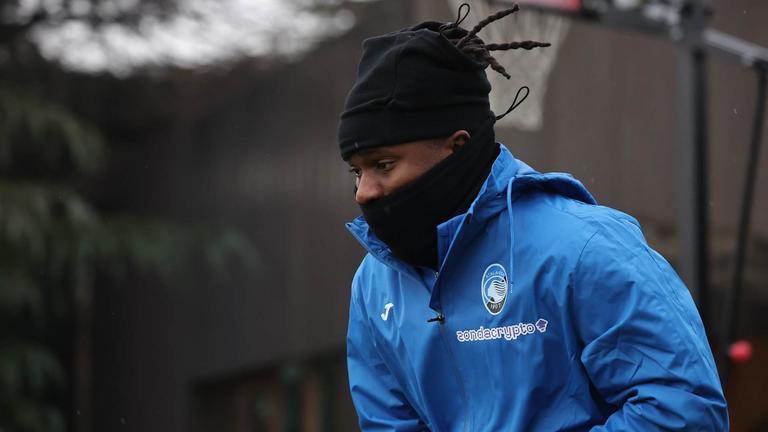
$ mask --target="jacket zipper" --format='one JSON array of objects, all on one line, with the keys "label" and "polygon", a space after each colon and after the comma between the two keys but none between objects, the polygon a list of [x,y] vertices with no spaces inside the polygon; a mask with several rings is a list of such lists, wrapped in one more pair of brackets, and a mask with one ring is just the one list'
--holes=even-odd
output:
[{"label": "jacket zipper", "polygon": [[451,349],[448,339],[447,330],[444,328],[443,323],[440,323],[439,330],[449,357],[450,362],[460,388],[461,395],[464,408],[464,424],[463,431],[468,432],[469,430],[469,411],[468,400],[461,375],[460,374],[455,357]]},{"label": "jacket zipper", "polygon": [[[439,321],[439,331],[444,345],[448,353],[449,361],[459,386],[463,404],[464,406],[464,432],[469,432],[469,407],[465,387],[458,367],[458,363],[452,351],[448,337],[447,331],[444,327],[445,317],[442,312],[438,311],[438,316],[429,321]],[[436,289],[437,279],[439,275],[439,272],[435,272],[435,282],[433,286],[433,290]]]}]

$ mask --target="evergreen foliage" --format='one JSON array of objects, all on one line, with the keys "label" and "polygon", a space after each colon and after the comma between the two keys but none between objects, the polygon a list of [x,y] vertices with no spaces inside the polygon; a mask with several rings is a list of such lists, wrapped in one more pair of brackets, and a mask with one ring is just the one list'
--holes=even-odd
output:
[{"label": "evergreen foliage", "polygon": [[167,282],[194,278],[202,274],[216,277],[244,268],[253,268],[256,256],[250,242],[237,230],[177,223],[150,215],[104,214],[91,203],[81,187],[106,166],[108,143],[96,128],[64,107],[43,99],[36,92],[0,87],[0,432],[56,432],[74,429],[79,401],[90,404],[91,337],[93,293],[106,281],[119,287],[124,278],[150,273]]}]

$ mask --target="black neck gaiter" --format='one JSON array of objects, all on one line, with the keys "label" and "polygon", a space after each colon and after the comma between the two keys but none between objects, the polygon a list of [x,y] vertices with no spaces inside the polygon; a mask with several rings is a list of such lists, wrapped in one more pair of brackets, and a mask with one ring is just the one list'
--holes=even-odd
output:
[{"label": "black neck gaiter", "polygon": [[475,130],[469,141],[414,181],[386,196],[365,204],[360,205],[364,218],[375,235],[389,247],[394,255],[409,264],[416,266],[428,267],[434,270],[438,269],[437,242],[437,225],[455,216],[466,212],[485,181],[499,152],[493,129],[494,119],[492,115],[481,127]]}]

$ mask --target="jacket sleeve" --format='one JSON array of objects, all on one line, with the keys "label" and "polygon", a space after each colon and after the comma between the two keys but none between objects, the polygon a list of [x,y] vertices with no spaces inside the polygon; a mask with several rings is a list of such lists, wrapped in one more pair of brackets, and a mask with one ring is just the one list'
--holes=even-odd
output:
[{"label": "jacket sleeve", "polygon": [[359,423],[362,431],[388,431],[407,432],[426,431],[427,428],[407,400],[396,379],[382,359],[375,345],[364,310],[359,303],[356,293],[359,289],[354,281],[351,299],[347,340],[347,362],[350,388],[353,402],[359,418]]},{"label": "jacket sleeve", "polygon": [[573,289],[572,310],[583,347],[581,361],[596,390],[614,410],[604,425],[594,427],[591,431],[643,431],[666,430],[727,431],[729,426],[726,404],[715,365],[697,309],[686,287],[667,262],[647,245],[638,226],[627,220],[610,220],[587,242],[573,275]]}]

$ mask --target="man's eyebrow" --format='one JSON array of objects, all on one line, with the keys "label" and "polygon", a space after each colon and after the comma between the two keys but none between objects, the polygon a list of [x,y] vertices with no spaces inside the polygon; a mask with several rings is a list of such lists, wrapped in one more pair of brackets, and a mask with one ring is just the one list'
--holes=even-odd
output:
[{"label": "man's eyebrow", "polygon": [[380,154],[388,154],[387,150],[380,148],[370,148],[372,149],[367,149],[359,151],[358,154],[362,156],[374,156]]},{"label": "man's eyebrow", "polygon": [[368,159],[379,157],[388,156],[395,156],[390,150],[383,148],[373,148],[369,149],[362,150],[357,153],[361,158]]}]

